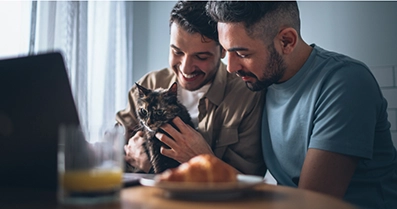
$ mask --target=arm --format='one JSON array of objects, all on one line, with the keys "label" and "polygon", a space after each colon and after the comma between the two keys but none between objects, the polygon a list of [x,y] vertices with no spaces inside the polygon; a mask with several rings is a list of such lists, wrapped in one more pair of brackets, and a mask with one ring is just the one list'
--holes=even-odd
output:
[{"label": "arm", "polygon": [[301,173],[300,179],[298,187],[301,188],[315,191],[331,195],[342,199],[349,185],[352,176],[357,166],[358,158],[350,156],[327,151],[316,149],[309,149],[306,156]]},{"label": "arm", "polygon": [[317,109],[315,109],[315,113],[312,132],[308,151],[303,164],[300,179],[298,187],[317,191],[341,198],[345,195],[360,159],[371,159],[373,154],[373,148],[377,115],[379,111],[379,90],[373,77],[366,68],[364,70],[362,65],[348,64],[328,75],[327,82],[323,82],[322,91],[317,100]]},{"label": "arm", "polygon": [[139,128],[139,122],[137,118],[136,111],[136,101],[135,96],[136,86],[132,87],[128,94],[128,103],[126,108],[117,112],[116,116],[116,120],[118,124],[120,124],[124,127],[125,131],[124,136],[125,134],[126,143],[128,143],[129,139],[133,136],[134,136],[136,132]]}]

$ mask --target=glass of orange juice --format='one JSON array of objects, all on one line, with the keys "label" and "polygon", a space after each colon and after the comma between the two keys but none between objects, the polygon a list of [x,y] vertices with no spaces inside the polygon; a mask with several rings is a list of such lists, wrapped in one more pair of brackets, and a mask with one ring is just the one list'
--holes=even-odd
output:
[{"label": "glass of orange juice", "polygon": [[79,126],[69,125],[60,127],[59,132],[58,163],[58,199],[60,203],[67,204],[94,204],[119,201],[120,191],[122,187],[123,165],[123,147],[124,143],[123,128],[115,126],[105,130],[95,135],[84,130]]}]

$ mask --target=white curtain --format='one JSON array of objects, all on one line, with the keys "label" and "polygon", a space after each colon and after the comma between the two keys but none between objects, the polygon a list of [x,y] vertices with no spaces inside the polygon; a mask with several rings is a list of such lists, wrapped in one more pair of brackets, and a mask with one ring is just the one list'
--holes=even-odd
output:
[{"label": "white curtain", "polygon": [[128,89],[132,86],[132,28],[133,24],[132,11],[133,3],[126,1],[39,1],[33,2],[32,12],[30,53],[34,54],[52,51],[60,51],[64,57],[76,105],[79,112],[80,122],[84,129],[96,134],[104,127],[114,125],[116,112],[126,106]]},{"label": "white curtain", "polygon": [[31,6],[32,2],[26,1],[0,1],[0,26],[1,30],[0,35],[0,59],[4,59],[13,57],[24,56],[28,55],[29,46],[30,24],[30,18]]}]

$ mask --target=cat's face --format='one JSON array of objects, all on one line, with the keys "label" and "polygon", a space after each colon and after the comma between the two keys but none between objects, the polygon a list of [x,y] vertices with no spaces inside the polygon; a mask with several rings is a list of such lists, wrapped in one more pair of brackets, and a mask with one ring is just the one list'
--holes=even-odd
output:
[{"label": "cat's face", "polygon": [[136,84],[139,90],[139,96],[138,103],[137,114],[141,122],[149,131],[156,132],[160,126],[168,122],[174,118],[177,114],[179,110],[177,103],[177,84],[175,83],[168,89],[159,89],[153,90],[147,89],[140,85]]}]

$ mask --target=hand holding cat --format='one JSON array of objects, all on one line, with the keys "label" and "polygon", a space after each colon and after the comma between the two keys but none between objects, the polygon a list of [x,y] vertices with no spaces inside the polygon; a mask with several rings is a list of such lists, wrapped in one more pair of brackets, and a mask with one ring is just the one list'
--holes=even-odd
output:
[{"label": "hand holding cat", "polygon": [[173,122],[177,127],[180,131],[179,132],[169,124],[164,124],[161,128],[170,135],[173,139],[170,138],[164,134],[160,133],[156,133],[156,137],[165,144],[171,148],[169,149],[162,147],[160,151],[161,154],[174,159],[179,162],[182,163],[186,162],[191,159],[191,158],[200,154],[213,154],[212,150],[201,134],[194,129],[190,126],[186,124],[178,117],[173,119]]},{"label": "hand holding cat", "polygon": [[143,146],[142,145],[145,139],[143,136],[144,133],[142,131],[138,131],[134,136],[129,139],[128,144],[124,146],[125,154],[126,152],[125,159],[132,167],[138,168],[146,172],[150,170],[151,165],[149,161],[148,157]]}]

